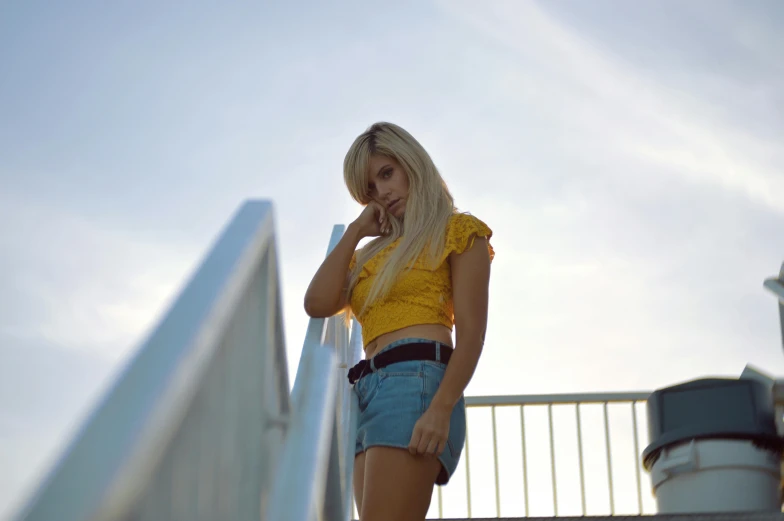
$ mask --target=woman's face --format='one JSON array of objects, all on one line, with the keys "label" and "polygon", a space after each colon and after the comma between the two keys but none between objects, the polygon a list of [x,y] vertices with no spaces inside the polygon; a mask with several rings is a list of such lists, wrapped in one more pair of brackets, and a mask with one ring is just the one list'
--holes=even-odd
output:
[{"label": "woman's face", "polygon": [[409,192],[409,183],[408,178],[402,167],[395,159],[386,156],[372,155],[369,162],[368,187],[368,196],[385,207],[391,214],[398,218],[403,216]]}]

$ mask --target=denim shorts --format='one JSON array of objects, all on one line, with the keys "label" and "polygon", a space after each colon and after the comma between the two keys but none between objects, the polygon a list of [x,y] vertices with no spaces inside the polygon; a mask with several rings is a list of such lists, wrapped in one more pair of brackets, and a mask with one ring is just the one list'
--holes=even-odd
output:
[{"label": "denim shorts", "polygon": [[[405,361],[391,364],[379,370],[368,369],[364,376],[355,383],[353,390],[358,398],[359,408],[355,456],[374,446],[383,446],[407,449],[416,423],[430,404],[443,378],[446,365],[435,361]],[[466,429],[466,418],[465,399],[461,397],[452,411],[448,438],[446,447],[438,458],[443,467],[436,480],[437,485],[446,485],[456,468],[465,443]],[[384,352],[404,344],[415,342],[433,342],[425,339],[407,338],[391,343],[379,352]]]}]

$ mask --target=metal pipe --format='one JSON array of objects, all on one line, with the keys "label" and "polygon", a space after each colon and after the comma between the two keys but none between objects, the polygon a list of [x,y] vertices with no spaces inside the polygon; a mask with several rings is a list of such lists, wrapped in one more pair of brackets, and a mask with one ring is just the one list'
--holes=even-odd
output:
[{"label": "metal pipe", "polygon": [[615,393],[556,394],[542,395],[515,395],[481,396],[466,397],[466,407],[499,406],[542,405],[569,404],[580,403],[584,404],[595,403],[599,404],[635,401],[646,401],[651,392],[617,392]]},{"label": "metal pipe", "polygon": [[334,349],[324,346],[314,346],[302,352],[305,359],[301,366],[302,372],[297,378],[302,380],[302,392],[300,404],[293,412],[290,425],[278,466],[279,471],[272,484],[265,519],[280,521],[299,521],[310,519],[313,512],[322,512],[330,444],[334,416],[336,380],[334,371],[335,357]]},{"label": "metal pipe", "polygon": [[466,426],[465,445],[466,477],[466,484],[467,494],[466,492],[467,508],[468,518],[472,518],[471,497],[470,470],[469,443],[469,431],[468,426]]},{"label": "metal pipe", "polygon": [[495,407],[491,407],[492,423],[493,443],[494,465],[495,489],[496,510],[498,518],[500,516],[500,493],[499,470],[498,456],[497,435],[496,416]]},{"label": "metal pipe", "polygon": [[[343,426],[345,441],[345,454],[343,464],[344,480],[347,485],[344,491],[344,521],[351,519],[354,508],[353,487],[353,480],[354,458],[358,417],[358,399],[345,378],[341,378],[340,383],[348,394],[348,411],[343,413],[342,417],[347,424]],[[360,359],[362,349],[361,327],[355,319],[352,323],[347,349],[346,364],[352,366]]]},{"label": "metal pipe", "polygon": [[603,411],[604,413],[604,422],[605,434],[606,450],[608,475],[609,495],[610,506],[612,515],[615,515],[614,497],[611,456],[609,426],[608,403],[604,403]]},{"label": "metal pipe", "polygon": [[524,483],[525,503],[525,516],[529,518],[529,484],[527,470],[527,463],[528,463],[526,446],[525,419],[524,406],[520,404],[521,430],[522,448],[523,470]]},{"label": "metal pipe", "polygon": [[587,511],[586,504],[585,483],[584,464],[581,423],[580,403],[575,404],[577,433],[578,453],[580,483],[581,501],[582,515],[585,516]]},{"label": "metal pipe", "polygon": [[[345,497],[344,488],[342,462],[340,455],[338,430],[339,426],[334,413],[331,422],[332,425],[330,439],[328,461],[326,469],[326,479],[324,495],[324,517],[325,521],[347,521],[343,518],[344,512],[344,506],[343,502]],[[330,421],[330,417],[325,420]]]},{"label": "metal pipe", "polygon": [[631,402],[632,414],[634,447],[634,454],[635,470],[637,490],[638,510],[639,515],[643,515],[641,479],[640,462],[641,455],[639,449],[637,420],[636,407],[636,402]]},{"label": "metal pipe", "polygon": [[552,410],[552,404],[548,404],[548,421],[549,425],[550,447],[551,478],[552,481],[554,514],[557,518],[558,514],[557,484],[556,473],[555,456],[554,433]]}]

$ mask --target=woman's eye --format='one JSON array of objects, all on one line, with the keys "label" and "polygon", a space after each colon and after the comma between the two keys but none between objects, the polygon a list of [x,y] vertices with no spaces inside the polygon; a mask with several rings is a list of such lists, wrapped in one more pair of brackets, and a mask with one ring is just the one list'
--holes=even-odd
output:
[{"label": "woman's eye", "polygon": [[389,178],[392,174],[392,170],[390,169],[388,170],[387,170],[383,173],[383,177],[385,178]]}]

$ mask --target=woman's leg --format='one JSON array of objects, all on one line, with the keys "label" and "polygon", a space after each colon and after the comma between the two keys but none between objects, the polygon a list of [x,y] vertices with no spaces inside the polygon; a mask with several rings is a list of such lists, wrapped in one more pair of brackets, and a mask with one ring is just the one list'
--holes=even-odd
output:
[{"label": "woman's leg", "polygon": [[353,485],[354,495],[358,513],[362,513],[362,506],[365,470],[365,459],[366,453],[363,452],[355,456],[353,475]]},{"label": "woman's leg", "polygon": [[360,512],[360,521],[424,521],[429,508],[436,479],[441,469],[441,463],[434,456],[413,456],[405,449],[377,446],[367,449],[364,465],[364,486],[362,494],[362,506]]}]

